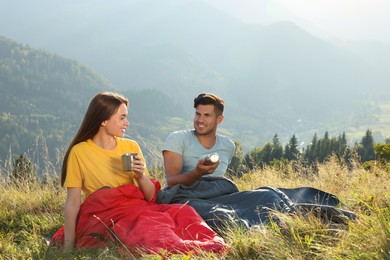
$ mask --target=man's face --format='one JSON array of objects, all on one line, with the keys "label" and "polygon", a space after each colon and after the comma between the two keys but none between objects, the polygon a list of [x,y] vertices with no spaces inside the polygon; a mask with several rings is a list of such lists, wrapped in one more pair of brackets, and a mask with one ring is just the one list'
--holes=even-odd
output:
[{"label": "man's face", "polygon": [[222,121],[223,117],[223,115],[217,116],[213,105],[198,105],[195,112],[194,122],[194,126],[195,130],[198,135],[215,135],[217,127],[218,124]]}]

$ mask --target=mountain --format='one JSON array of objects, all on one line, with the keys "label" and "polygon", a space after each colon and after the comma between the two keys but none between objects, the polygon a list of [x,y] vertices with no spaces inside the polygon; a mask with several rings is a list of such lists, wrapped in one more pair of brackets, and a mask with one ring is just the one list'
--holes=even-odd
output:
[{"label": "mountain", "polygon": [[[382,55],[364,56],[361,48],[354,50],[314,36],[289,21],[275,23],[267,26],[245,24],[210,6],[200,0],[168,0],[164,1],[142,0],[120,0],[109,4],[101,0],[71,1],[54,2],[47,0],[28,2],[17,0],[4,2],[0,14],[0,33],[20,42],[30,44],[78,61],[93,68],[121,90],[133,90],[154,89],[163,93],[182,106],[187,114],[191,112],[193,98],[200,92],[207,91],[216,93],[226,99],[226,115],[223,125],[224,131],[247,146],[260,145],[272,139],[277,132],[283,141],[295,134],[301,139],[310,139],[315,132],[337,134],[343,131],[352,131],[375,124],[380,120],[375,111],[380,111],[381,102],[387,103],[390,97],[389,82],[390,69]],[[366,44],[364,53],[371,53],[377,47]],[[381,54],[390,50],[389,46],[382,46]],[[385,128],[383,134],[389,134],[390,130]]]},{"label": "mountain", "polygon": [[[0,36],[0,90],[1,94],[0,111],[0,160],[3,161],[9,154],[21,154],[27,152],[42,153],[55,161],[60,152],[65,148],[77,131],[90,100],[100,91],[119,91],[108,81],[91,68],[69,59],[24,45]],[[152,129],[149,125],[168,122],[172,117],[187,117],[182,108],[169,97],[156,90],[129,90],[120,92],[129,98],[129,118],[131,122],[130,135],[135,139],[139,137],[152,139],[164,137],[171,129],[167,128],[164,132],[161,128]]]}]

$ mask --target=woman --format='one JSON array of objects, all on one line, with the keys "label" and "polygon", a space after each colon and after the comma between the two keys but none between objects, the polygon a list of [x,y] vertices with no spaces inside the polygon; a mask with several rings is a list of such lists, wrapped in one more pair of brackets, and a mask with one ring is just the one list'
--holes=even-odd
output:
[{"label": "woman", "polygon": [[[174,251],[178,248],[186,250],[192,247],[201,248],[212,251],[217,251],[227,247],[222,240],[207,225],[205,230],[203,221],[191,207],[187,206],[183,209],[182,205],[155,205],[156,193],[160,186],[158,182],[149,178],[140,147],[135,141],[124,138],[125,130],[129,124],[127,117],[128,112],[127,108],[128,100],[120,94],[109,92],[103,92],[96,95],[92,100],[88,108],[79,130],[70,145],[64,157],[61,175],[61,185],[67,188],[67,195],[65,205],[65,225],[53,237],[53,242],[63,246],[65,251],[70,251],[75,247],[98,247],[104,245],[96,240],[91,240],[91,235],[104,231],[103,240],[114,237],[127,247],[134,246],[144,246],[154,252],[161,249]],[[195,223],[189,223],[200,229],[191,229],[193,233],[186,237],[197,237],[196,241],[187,241],[182,245],[177,243],[183,243],[183,237],[178,237],[176,231],[177,227],[171,228],[179,222],[173,218],[184,216]],[[133,163],[133,171],[129,172],[122,169],[121,155],[127,153],[137,153]],[[207,234],[207,240],[201,241],[197,232]],[[188,229],[188,223],[184,223],[183,230]],[[83,192],[86,200],[81,204]],[[108,186],[114,189],[101,189]],[[148,236],[148,231],[154,233]],[[159,241],[166,239],[166,243]],[[141,221],[145,226],[140,226]],[[155,219],[161,219],[160,223]],[[106,227],[112,222],[112,226]],[[170,225],[165,224],[170,221]],[[115,234],[116,230],[119,238]]]}]

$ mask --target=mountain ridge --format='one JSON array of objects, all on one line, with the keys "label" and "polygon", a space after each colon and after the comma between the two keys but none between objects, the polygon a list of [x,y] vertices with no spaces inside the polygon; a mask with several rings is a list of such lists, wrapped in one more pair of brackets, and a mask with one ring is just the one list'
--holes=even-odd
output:
[{"label": "mountain ridge", "polygon": [[[282,140],[294,134],[303,139],[309,139],[315,132],[328,130],[337,134],[347,129],[375,123],[376,117],[370,118],[370,113],[379,109],[380,105],[377,101],[389,103],[390,95],[387,86],[390,82],[390,66],[378,56],[374,59],[366,59],[348,46],[342,46],[317,37],[290,22],[280,22],[269,25],[247,25],[200,1],[179,1],[171,0],[151,5],[151,1],[119,1],[103,10],[103,1],[97,1],[93,6],[90,1],[65,1],[55,8],[49,3],[46,10],[36,10],[33,3],[25,3],[24,9],[39,13],[39,22],[34,22],[33,16],[25,18],[17,12],[12,16],[0,16],[0,33],[8,32],[19,37],[15,40],[22,42],[29,41],[38,48],[44,48],[92,67],[110,81],[120,91],[155,89],[172,98],[172,102],[179,103],[187,115],[192,112],[192,99],[201,92],[214,92],[226,99],[226,115],[223,125],[236,138],[245,140],[250,132],[249,145],[255,143],[260,145],[270,140],[275,133],[279,133]],[[14,22],[29,18],[31,23],[28,32],[23,25]],[[45,6],[46,0],[39,0],[39,6]],[[13,3],[9,3],[9,8],[2,10],[12,10]],[[5,24],[13,24],[12,28]],[[53,29],[48,30],[49,24]]]}]

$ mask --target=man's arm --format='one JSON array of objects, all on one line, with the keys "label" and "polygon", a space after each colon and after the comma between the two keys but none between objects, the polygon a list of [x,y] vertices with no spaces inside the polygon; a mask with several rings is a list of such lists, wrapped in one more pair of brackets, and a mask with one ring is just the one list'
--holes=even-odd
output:
[{"label": "man's arm", "polygon": [[191,185],[197,180],[201,177],[208,174],[212,174],[218,166],[219,162],[215,164],[211,165],[204,165],[205,159],[201,159],[197,164],[195,169],[188,173],[184,174],[182,173],[183,163],[183,159],[182,155],[168,150],[164,150],[163,153],[165,171],[167,182],[167,186],[170,188],[177,184]]}]

